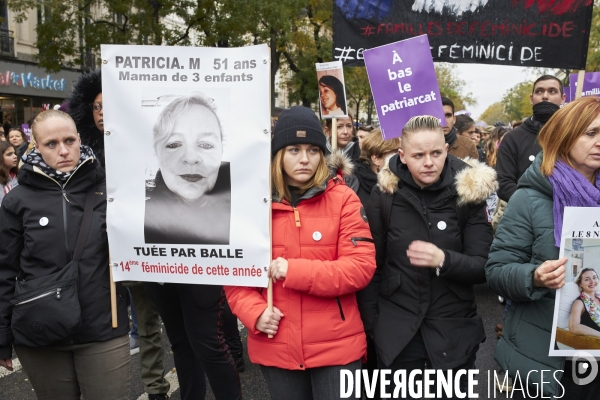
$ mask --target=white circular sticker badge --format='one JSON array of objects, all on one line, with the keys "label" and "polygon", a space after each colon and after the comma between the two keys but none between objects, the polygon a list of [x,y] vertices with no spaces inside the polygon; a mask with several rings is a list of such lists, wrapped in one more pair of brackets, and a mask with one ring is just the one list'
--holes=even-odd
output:
[{"label": "white circular sticker badge", "polygon": [[47,217],[43,217],[39,220],[39,224],[42,226],[47,226],[49,222],[49,221]]},{"label": "white circular sticker badge", "polygon": [[533,162],[535,160],[535,156],[534,155],[530,155],[529,158],[529,160]]},{"label": "white circular sticker badge", "polygon": [[322,235],[319,231],[315,231],[312,236],[315,241],[320,241],[322,239]]},{"label": "white circular sticker badge", "polygon": [[445,230],[447,226],[447,224],[443,221],[439,221],[437,225],[438,229],[441,230]]}]

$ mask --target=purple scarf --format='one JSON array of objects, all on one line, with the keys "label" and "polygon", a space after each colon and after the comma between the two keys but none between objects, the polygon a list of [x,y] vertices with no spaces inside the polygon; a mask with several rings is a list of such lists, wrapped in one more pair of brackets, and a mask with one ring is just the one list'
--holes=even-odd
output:
[{"label": "purple scarf", "polygon": [[563,161],[558,160],[555,165],[553,173],[549,176],[549,180],[553,188],[553,198],[554,202],[553,207],[554,229],[555,246],[560,248],[564,210],[565,206],[582,207],[593,207],[600,206],[600,172],[596,177],[596,186],[592,185],[583,175]]}]

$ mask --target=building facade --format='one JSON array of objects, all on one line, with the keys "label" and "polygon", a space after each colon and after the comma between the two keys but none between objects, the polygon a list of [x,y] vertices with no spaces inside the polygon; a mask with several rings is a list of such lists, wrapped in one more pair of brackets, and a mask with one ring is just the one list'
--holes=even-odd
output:
[{"label": "building facade", "polygon": [[40,14],[40,10],[31,10],[26,20],[21,23],[14,22],[14,15],[8,8],[7,0],[0,0],[0,16],[1,20],[0,31],[0,126],[9,123],[14,128],[21,128],[24,123],[30,125],[33,118],[42,111],[62,103],[68,96],[72,89],[72,83],[80,77],[81,70],[63,68],[60,72],[50,74],[38,66],[36,59],[37,50],[36,45],[36,33],[35,29]]}]

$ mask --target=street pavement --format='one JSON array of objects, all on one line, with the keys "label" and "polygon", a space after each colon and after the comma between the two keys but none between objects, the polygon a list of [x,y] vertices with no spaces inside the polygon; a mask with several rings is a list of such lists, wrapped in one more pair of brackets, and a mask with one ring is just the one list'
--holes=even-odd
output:
[{"label": "street pavement", "polygon": [[[504,306],[499,303],[496,295],[485,284],[475,286],[475,291],[479,314],[483,317],[487,340],[481,345],[477,355],[476,366],[479,370],[479,377],[478,387],[479,399],[494,398],[493,385],[488,386],[488,370],[493,375],[493,371],[498,371],[498,366],[493,357],[494,351],[497,341],[494,326],[501,321]],[[15,372],[11,373],[0,367],[0,400],[36,400],[35,395],[26,375],[20,367],[19,361],[15,359]],[[245,351],[246,371],[240,374],[243,394],[245,400],[266,400],[270,399],[266,384],[258,366],[251,364]],[[165,367],[167,372],[166,376],[171,384],[171,390],[169,394],[171,400],[180,400],[180,392],[172,354],[168,340],[165,333],[163,339],[165,354]],[[131,356],[131,400],[143,400],[147,399],[140,376],[139,353]],[[213,394],[208,387],[206,400],[214,400]],[[247,334],[246,329],[242,329],[241,334],[245,345]],[[501,398],[500,393],[497,393],[495,398]]]}]

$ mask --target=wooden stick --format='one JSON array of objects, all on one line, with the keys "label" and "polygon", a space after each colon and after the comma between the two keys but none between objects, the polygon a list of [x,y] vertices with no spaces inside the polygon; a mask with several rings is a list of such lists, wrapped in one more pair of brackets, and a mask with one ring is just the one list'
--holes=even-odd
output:
[{"label": "wooden stick", "polygon": [[[267,293],[268,309],[269,311],[273,312],[273,283],[271,278],[269,278],[268,283]],[[273,260],[272,241],[272,198],[269,203],[269,228],[270,250],[270,260]],[[270,168],[269,169],[269,193],[272,193],[272,188],[271,181],[272,183]],[[268,339],[272,339],[274,335],[268,334]]]},{"label": "wooden stick", "polygon": [[584,81],[585,70],[580,70],[578,73],[578,74],[575,99],[578,99],[582,97],[582,92]]},{"label": "wooden stick", "polygon": [[[267,291],[268,308],[272,313],[273,311],[273,283],[271,278],[269,278],[268,286]],[[274,335],[268,334],[268,338],[272,339]]]},{"label": "wooden stick", "polygon": [[331,139],[331,143],[332,149],[333,151],[337,150],[338,145],[337,142],[337,118],[332,118],[332,122]]},{"label": "wooden stick", "polygon": [[118,328],[117,309],[116,286],[116,285],[113,279],[112,267],[112,263],[109,263],[110,283],[110,292],[111,310],[112,324],[112,328]]}]

